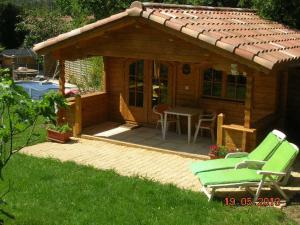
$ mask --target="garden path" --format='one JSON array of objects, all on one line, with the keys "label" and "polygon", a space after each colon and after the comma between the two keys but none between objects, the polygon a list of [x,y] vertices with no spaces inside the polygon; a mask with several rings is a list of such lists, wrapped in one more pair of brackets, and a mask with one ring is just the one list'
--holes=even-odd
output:
[{"label": "garden path", "polygon": [[24,148],[22,152],[29,155],[45,158],[51,157],[63,161],[73,161],[79,164],[92,166],[98,169],[104,169],[102,170],[112,169],[121,175],[130,176],[136,175],[144,177],[163,183],[171,183],[181,188],[197,191],[200,189],[200,184],[196,177],[189,171],[189,164],[194,161],[196,161],[196,159],[189,158],[176,155],[153,151],[146,150],[142,148],[124,146],[102,141],[98,141],[79,139],[66,144],[60,144],[51,142],[47,142]]}]

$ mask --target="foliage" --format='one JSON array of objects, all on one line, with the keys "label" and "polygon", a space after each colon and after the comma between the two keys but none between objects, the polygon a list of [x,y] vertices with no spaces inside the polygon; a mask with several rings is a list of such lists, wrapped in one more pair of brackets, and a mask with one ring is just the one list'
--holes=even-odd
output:
[{"label": "foliage", "polygon": [[103,61],[102,57],[90,57],[92,58],[87,58],[84,62],[91,66],[87,66],[86,68],[87,69],[80,72],[85,75],[81,76],[71,75],[69,79],[69,82],[75,84],[79,89],[81,93],[90,92],[101,91],[103,88],[103,78],[104,68]]},{"label": "foliage", "polygon": [[220,157],[224,157],[229,153],[238,151],[234,149],[230,149],[225,146],[221,145],[221,146],[216,145],[212,145],[211,147],[210,145],[210,150],[209,154],[210,154]]},{"label": "foliage", "polygon": [[52,124],[48,126],[48,130],[49,129],[56,131],[60,133],[66,133],[71,131],[72,130],[70,126],[68,124],[58,125],[54,126],[56,125]]},{"label": "foliage", "polygon": [[27,33],[24,42],[24,46],[30,48],[35,44],[41,42],[65,32],[71,29],[70,23],[65,20],[60,14],[55,11],[50,11],[50,12],[38,10],[29,10],[25,12],[23,17],[23,21],[17,25],[17,30]]},{"label": "foliage", "polygon": [[14,48],[18,48],[23,42],[25,33],[22,31],[16,31],[15,29],[17,24],[21,22],[21,18],[19,15],[23,14],[20,8],[10,3],[5,4],[0,2],[0,44],[9,49]]},{"label": "foliage", "polygon": [[[52,93],[46,94],[42,100],[38,101],[33,101],[24,90],[23,88],[15,84],[9,75],[5,70],[0,70],[1,77],[0,78],[0,173],[1,185],[4,181],[3,170],[13,155],[19,151],[23,147],[27,145],[31,142],[37,122],[40,116],[44,117],[53,122],[55,118],[55,106],[59,108],[61,107],[65,107],[66,103],[63,97],[56,93]],[[13,144],[21,133],[26,133],[26,137],[23,137],[24,142],[22,146]],[[8,192],[0,189],[0,191],[4,191],[0,195],[0,204],[3,203],[2,199]]]},{"label": "foliage", "polygon": [[87,9],[89,8],[84,7],[81,0],[56,0],[56,6],[57,10],[62,14],[60,15],[66,15],[71,17],[72,18],[71,22],[72,26],[72,28],[77,28],[92,22],[92,19],[89,19],[89,16],[94,15]]},{"label": "foliage", "polygon": [[65,98],[61,95],[54,91],[50,91],[44,95],[42,100],[38,102],[34,102],[37,104],[37,114],[40,115],[45,118],[46,122],[52,124],[56,126],[57,124],[57,113],[59,108],[66,108],[67,106],[67,104]]},{"label": "foliage", "polygon": [[5,47],[3,47],[0,43],[0,54],[4,49],[5,51]]},{"label": "foliage", "polygon": [[258,9],[261,15],[268,19],[271,19],[288,25],[294,27],[300,28],[300,16],[299,18],[300,10],[300,1],[298,0],[291,0],[287,1],[279,0],[252,0],[253,6]]},{"label": "foliage", "polygon": [[8,76],[10,74],[10,70],[7,68],[1,69],[0,67],[0,78],[2,78]]}]

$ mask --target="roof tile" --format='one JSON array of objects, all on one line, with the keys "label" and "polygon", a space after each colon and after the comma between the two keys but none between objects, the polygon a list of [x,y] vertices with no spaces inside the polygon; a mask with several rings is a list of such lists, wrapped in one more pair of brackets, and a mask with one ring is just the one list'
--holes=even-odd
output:
[{"label": "roof tile", "polygon": [[53,45],[79,35],[82,33],[95,29],[116,20],[129,16],[140,17],[160,24],[206,43],[213,45],[244,58],[252,61],[271,70],[275,64],[286,61],[300,60],[300,32],[294,29],[290,29],[282,24],[260,18],[254,10],[234,8],[211,7],[149,3],[134,2],[126,11],[69,32],[35,45],[34,50],[39,51]]}]

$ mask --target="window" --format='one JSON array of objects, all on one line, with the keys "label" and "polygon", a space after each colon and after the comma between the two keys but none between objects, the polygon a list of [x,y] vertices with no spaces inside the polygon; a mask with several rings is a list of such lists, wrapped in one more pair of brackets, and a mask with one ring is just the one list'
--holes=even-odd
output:
[{"label": "window", "polygon": [[245,99],[246,87],[247,80],[245,76],[241,75],[231,75],[233,74],[226,75],[224,72],[212,69],[209,69],[204,72],[203,83],[203,96],[208,97],[213,97],[230,100],[239,101],[244,101]]},{"label": "window", "polygon": [[222,75],[222,71],[218,71],[213,69],[209,69],[204,72],[203,95],[207,96],[220,97],[222,96]]},{"label": "window", "polygon": [[129,69],[129,105],[132,106],[139,107],[143,107],[144,91],[144,62],[145,61],[141,60],[134,63],[130,64]]},{"label": "window", "polygon": [[229,75],[227,76],[226,93],[226,98],[230,99],[239,100],[243,100],[245,99],[246,87],[246,77],[242,75]]},{"label": "window", "polygon": [[[157,64],[157,66],[154,66],[153,74],[152,79],[152,106],[164,103],[169,103],[168,100],[168,72],[169,74],[168,66],[164,64]],[[155,73],[155,70],[159,72]]]}]

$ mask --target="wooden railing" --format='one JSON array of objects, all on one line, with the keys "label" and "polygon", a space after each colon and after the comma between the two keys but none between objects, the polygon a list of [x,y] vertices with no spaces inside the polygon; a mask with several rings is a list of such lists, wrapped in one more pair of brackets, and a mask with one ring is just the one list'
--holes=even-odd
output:
[{"label": "wooden railing", "polygon": [[228,125],[224,125],[224,114],[220,114],[218,115],[217,124],[217,144],[220,145],[225,145],[230,148],[238,148],[243,150],[244,151],[248,151],[254,148],[256,144],[256,129],[247,128],[241,125],[232,124]]},{"label": "wooden railing", "polygon": [[73,127],[73,135],[78,137],[81,133],[83,128],[92,125],[106,121],[108,118],[108,108],[107,93],[99,92],[83,95],[82,96],[78,95],[76,97],[68,99],[68,103],[69,107],[66,114],[67,120],[69,124]]}]

